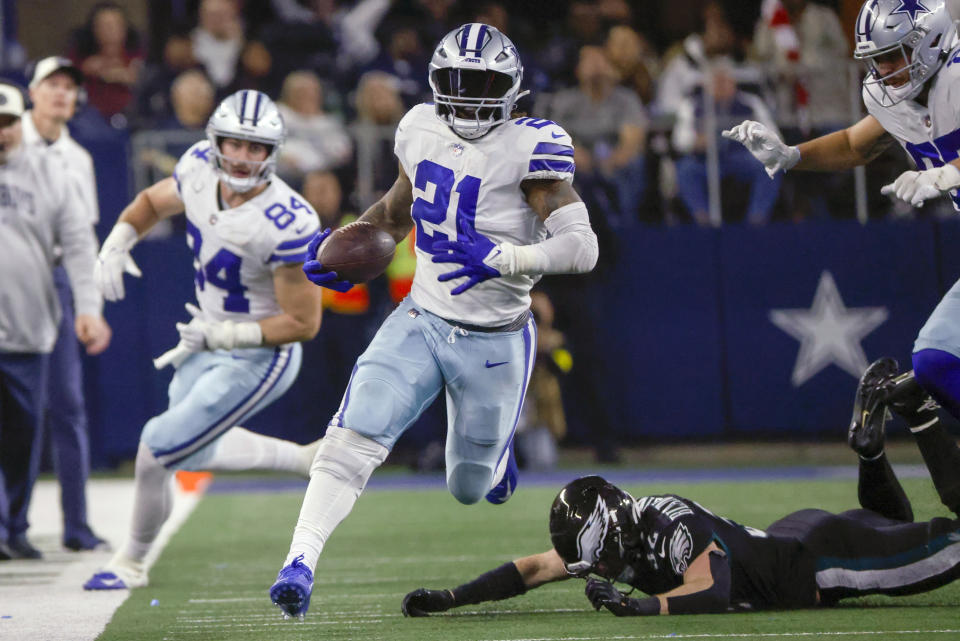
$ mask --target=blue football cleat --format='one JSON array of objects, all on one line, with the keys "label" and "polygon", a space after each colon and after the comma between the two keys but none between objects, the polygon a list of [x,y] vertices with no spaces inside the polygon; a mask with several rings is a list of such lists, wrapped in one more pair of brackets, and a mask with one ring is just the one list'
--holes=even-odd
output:
[{"label": "blue football cleat", "polygon": [[514,453],[514,449],[512,439],[511,441],[506,459],[506,465],[500,480],[488,493],[485,498],[489,502],[496,505],[504,503],[508,501],[517,487],[519,478],[519,472]]},{"label": "blue football cleat", "polygon": [[82,585],[85,590],[120,590],[129,588],[122,578],[113,572],[109,571],[96,573]]},{"label": "blue football cleat", "polygon": [[272,602],[283,610],[284,618],[298,617],[302,621],[309,606],[313,583],[313,575],[311,571],[303,562],[304,555],[300,554],[291,563],[280,570],[276,581],[271,587],[269,592]]}]

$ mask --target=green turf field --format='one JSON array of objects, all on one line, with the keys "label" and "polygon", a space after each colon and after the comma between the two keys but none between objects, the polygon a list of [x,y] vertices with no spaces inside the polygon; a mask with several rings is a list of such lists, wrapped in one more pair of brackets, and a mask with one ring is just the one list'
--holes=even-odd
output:
[{"label": "green turf field", "polygon": [[[652,639],[660,638],[779,638],[960,639],[960,583],[932,593],[897,599],[880,597],[844,602],[844,607],[805,611],[618,619],[607,612],[593,612],[584,596],[581,579],[549,585],[512,600],[469,607],[426,619],[403,619],[399,607],[403,594],[417,587],[452,587],[512,558],[548,549],[547,512],[557,489],[522,487],[505,506],[461,506],[444,491],[370,491],[362,496],[353,513],[334,534],[318,566],[311,607],[305,622],[283,621],[266,594],[284,558],[301,500],[300,493],[208,495],[169,545],[151,573],[151,586],[134,591],[99,638],[103,641],[336,640],[379,639],[393,641]],[[747,525],[762,527],[795,508],[816,506],[837,511],[857,506],[853,481],[780,482],[624,487],[635,494],[672,491],[696,500],[717,512]],[[945,514],[928,481],[905,481],[919,519]]]}]

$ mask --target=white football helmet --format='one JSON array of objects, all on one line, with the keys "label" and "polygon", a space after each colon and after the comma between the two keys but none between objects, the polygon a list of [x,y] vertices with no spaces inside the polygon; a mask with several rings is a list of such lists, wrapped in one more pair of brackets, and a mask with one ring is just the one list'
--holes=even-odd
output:
[{"label": "white football helmet", "polygon": [[451,31],[439,43],[429,65],[429,83],[433,92],[436,116],[464,139],[477,139],[489,132],[493,127],[509,120],[515,103],[525,92],[520,92],[523,70],[517,50],[511,41],[495,27],[479,23],[469,23]]},{"label": "white football helmet", "polygon": [[[869,70],[863,86],[884,107],[917,97],[926,82],[936,74],[956,42],[956,27],[945,6],[945,0],[867,0],[860,10],[856,24],[856,44],[854,58],[865,61]],[[877,60],[889,55],[902,56],[908,63],[905,68],[882,76],[877,65]],[[905,70],[909,71],[909,80],[898,88],[887,83]]]},{"label": "white football helmet", "polygon": [[[235,191],[243,193],[269,180],[275,170],[278,152],[285,138],[286,133],[284,121],[275,103],[264,93],[253,90],[241,90],[225,98],[217,107],[208,122],[206,131],[214,156],[214,165],[221,180]],[[219,144],[223,138],[233,138],[262,143],[269,147],[268,157],[261,162],[243,161],[249,165],[255,165],[250,177],[233,177],[223,166],[224,158]]]}]

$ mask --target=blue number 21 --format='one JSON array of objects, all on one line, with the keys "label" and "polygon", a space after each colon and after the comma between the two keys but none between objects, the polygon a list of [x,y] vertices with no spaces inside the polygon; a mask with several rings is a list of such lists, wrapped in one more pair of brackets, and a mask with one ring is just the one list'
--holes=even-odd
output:
[{"label": "blue number 21", "polygon": [[440,253],[433,250],[433,242],[450,240],[446,233],[434,230],[430,235],[424,231],[424,222],[440,225],[446,220],[452,192],[456,191],[459,195],[456,217],[457,240],[468,240],[477,236],[475,225],[476,210],[481,180],[473,176],[464,176],[454,188],[455,176],[453,170],[428,160],[423,160],[417,165],[414,180],[414,188],[425,191],[431,182],[435,187],[432,202],[420,197],[416,198],[412,206],[411,215],[417,225],[416,244],[419,249],[430,254]]},{"label": "blue number 21", "polygon": [[188,243],[194,253],[196,270],[195,281],[198,289],[203,290],[208,283],[227,292],[223,300],[224,311],[240,313],[249,313],[250,309],[249,300],[245,297],[245,293],[248,288],[242,284],[240,273],[242,258],[231,252],[225,248],[221,248],[205,266],[200,264],[200,252],[202,244],[202,237],[199,229],[187,221]]}]

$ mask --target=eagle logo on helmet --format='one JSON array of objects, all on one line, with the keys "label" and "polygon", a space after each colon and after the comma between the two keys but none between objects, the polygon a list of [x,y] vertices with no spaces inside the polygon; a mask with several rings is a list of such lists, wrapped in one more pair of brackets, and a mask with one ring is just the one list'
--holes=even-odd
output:
[{"label": "eagle logo on helmet", "polygon": [[[592,567],[599,559],[608,530],[609,513],[602,497],[598,494],[594,510],[585,522],[577,537],[577,555],[581,560],[581,564],[586,564],[586,567]],[[579,564],[572,564],[570,569],[582,569],[572,567]]]}]

